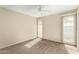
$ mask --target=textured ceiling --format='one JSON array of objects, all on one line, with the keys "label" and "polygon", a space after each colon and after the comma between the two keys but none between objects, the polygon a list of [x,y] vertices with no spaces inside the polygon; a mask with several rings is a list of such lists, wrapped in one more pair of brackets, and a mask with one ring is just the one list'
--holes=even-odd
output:
[{"label": "textured ceiling", "polygon": [[[75,5],[40,5],[42,6],[38,5],[2,5],[4,6],[0,6],[1,7],[9,9],[17,12],[25,14],[36,17],[40,17],[44,16],[53,15],[61,13],[66,12],[73,9],[76,9],[78,7]],[[41,10],[38,9],[41,7]]]}]

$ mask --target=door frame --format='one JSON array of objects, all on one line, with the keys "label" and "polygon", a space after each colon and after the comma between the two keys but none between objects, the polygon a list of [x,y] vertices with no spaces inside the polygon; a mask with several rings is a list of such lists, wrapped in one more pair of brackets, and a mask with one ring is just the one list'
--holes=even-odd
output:
[{"label": "door frame", "polygon": [[61,42],[65,44],[72,45],[74,44],[67,43],[63,41],[63,17],[66,16],[75,15],[75,26],[74,24],[75,28],[75,33],[74,31],[75,37],[74,36],[75,41],[75,45],[73,46],[77,46],[77,13],[75,13],[71,14],[65,15],[61,17]]},{"label": "door frame", "polygon": [[[37,31],[37,38],[41,38],[42,40],[43,37],[43,20],[41,18],[37,18],[36,23],[37,21],[37,29],[36,27]],[[39,27],[38,29],[39,21],[42,21],[42,34],[41,32],[42,36],[42,37],[39,37],[39,30],[38,32]]]}]

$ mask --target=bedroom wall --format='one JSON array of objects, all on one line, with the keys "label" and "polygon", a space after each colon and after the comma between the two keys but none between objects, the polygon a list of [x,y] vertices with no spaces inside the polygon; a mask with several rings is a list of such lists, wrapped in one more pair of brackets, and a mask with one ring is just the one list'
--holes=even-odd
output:
[{"label": "bedroom wall", "polygon": [[79,7],[77,10],[77,47],[79,50]]},{"label": "bedroom wall", "polygon": [[43,22],[43,38],[49,40],[59,42],[61,42],[61,16],[59,15],[49,15],[51,16],[47,16],[42,18]]},{"label": "bedroom wall", "polygon": [[9,10],[4,8],[0,8],[0,48],[2,48],[12,45],[22,42],[33,39],[34,38],[36,38],[36,18],[26,15],[22,14],[12,11]]}]

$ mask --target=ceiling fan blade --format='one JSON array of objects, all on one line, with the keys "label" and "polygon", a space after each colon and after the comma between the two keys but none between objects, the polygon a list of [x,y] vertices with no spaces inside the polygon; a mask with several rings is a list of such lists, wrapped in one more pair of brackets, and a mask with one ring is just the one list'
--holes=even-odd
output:
[{"label": "ceiling fan blade", "polygon": [[41,12],[42,10],[42,6],[40,4],[38,7],[38,11]]},{"label": "ceiling fan blade", "polygon": [[42,9],[45,7],[41,5],[38,6],[38,11],[41,12],[45,12],[43,11],[47,12],[51,12],[53,11],[47,10]]}]

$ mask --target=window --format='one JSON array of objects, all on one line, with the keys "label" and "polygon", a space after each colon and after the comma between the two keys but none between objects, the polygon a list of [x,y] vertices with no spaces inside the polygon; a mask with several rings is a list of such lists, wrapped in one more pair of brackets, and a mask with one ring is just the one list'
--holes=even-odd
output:
[{"label": "window", "polygon": [[74,45],[76,44],[75,33],[76,35],[75,30],[75,25],[76,15],[70,15],[68,16],[63,16],[63,42],[66,43]]}]

